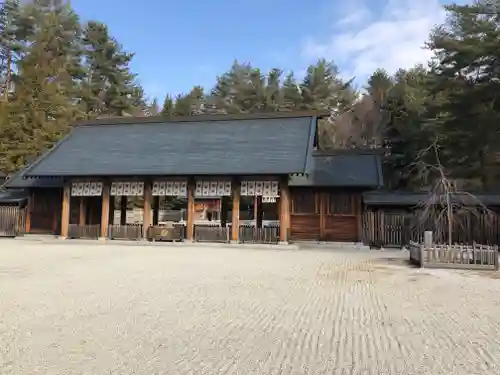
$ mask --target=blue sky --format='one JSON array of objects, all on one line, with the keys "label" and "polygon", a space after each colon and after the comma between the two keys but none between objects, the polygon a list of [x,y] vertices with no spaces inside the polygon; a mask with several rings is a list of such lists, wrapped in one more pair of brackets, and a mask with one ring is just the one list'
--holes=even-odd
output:
[{"label": "blue sky", "polygon": [[332,0],[234,0],[188,1],[150,0],[139,2],[111,0],[72,0],[71,4],[84,21],[92,19],[104,22],[108,25],[111,33],[123,46],[125,50],[135,53],[132,69],[138,76],[149,97],[157,97],[161,102],[167,93],[175,94],[187,91],[194,85],[199,84],[209,88],[214,84],[216,76],[228,69],[234,59],[249,63],[266,71],[275,66],[294,71],[300,76],[308,64],[321,57],[335,60],[346,77],[355,76],[360,86],[370,72],[379,66],[393,72],[397,67],[409,67],[428,58],[428,53],[421,48],[432,25],[442,22],[444,15],[437,0],[353,0],[344,3]]}]

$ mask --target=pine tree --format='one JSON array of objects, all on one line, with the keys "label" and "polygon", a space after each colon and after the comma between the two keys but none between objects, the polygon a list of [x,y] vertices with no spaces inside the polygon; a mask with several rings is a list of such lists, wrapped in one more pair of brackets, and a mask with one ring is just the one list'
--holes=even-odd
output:
[{"label": "pine tree", "polygon": [[7,100],[9,95],[14,89],[13,84],[15,77],[15,67],[17,63],[22,57],[28,41],[33,34],[34,20],[32,9],[34,7],[21,7],[18,0],[5,0],[0,6],[0,68],[1,90],[3,95],[3,99]]},{"label": "pine tree", "polygon": [[265,91],[265,95],[263,109],[264,112],[276,112],[280,110],[284,103],[283,96],[283,92],[281,88],[281,79],[283,72],[280,68],[274,68],[268,73],[266,82]]},{"label": "pine tree", "polygon": [[429,40],[429,48],[436,52],[436,61],[432,68],[429,81],[432,96],[437,98],[430,103],[427,127],[435,130],[442,144],[442,161],[455,178],[473,181],[485,186],[490,176],[495,173],[500,177],[500,171],[489,170],[487,161],[491,154],[499,150],[500,138],[499,128],[500,114],[500,102],[497,97],[500,86],[500,67],[498,63],[500,42],[499,10],[500,1],[478,1],[471,5],[452,5],[446,6],[449,15],[447,24],[436,29]]},{"label": "pine tree", "polygon": [[162,108],[160,114],[161,116],[170,117],[173,115],[174,109],[174,99],[169,95],[167,95],[164,100]]},{"label": "pine tree", "polygon": [[301,103],[302,99],[300,90],[297,82],[294,76],[293,71],[286,76],[281,89],[282,92],[283,102],[280,106],[280,110],[287,111],[292,111],[297,110],[301,107]]},{"label": "pine tree", "polygon": [[8,134],[8,143],[4,144],[2,152],[6,164],[10,167],[23,165],[28,158],[34,155],[38,155],[68,132],[70,124],[83,115],[76,103],[78,95],[77,74],[80,70],[77,45],[79,29],[78,17],[74,14],[68,5],[56,11],[45,10],[37,12],[33,38],[23,59],[19,61],[17,67],[18,73],[14,97],[8,105],[10,125],[2,130]]},{"label": "pine tree", "polygon": [[86,106],[86,110],[90,117],[103,116],[121,116],[132,113],[137,110],[138,103],[143,99],[138,96],[138,86],[135,81],[135,75],[130,72],[129,66],[134,54],[124,52],[120,44],[110,36],[106,24],[92,21],[86,24],[83,35],[83,44],[85,48],[84,56],[87,70],[82,87],[83,91],[83,101]]}]

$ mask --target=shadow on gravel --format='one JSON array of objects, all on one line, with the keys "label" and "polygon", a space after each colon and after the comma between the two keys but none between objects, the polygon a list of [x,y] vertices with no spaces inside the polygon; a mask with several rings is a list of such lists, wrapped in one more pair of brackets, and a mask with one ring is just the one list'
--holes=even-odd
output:
[{"label": "shadow on gravel", "polygon": [[408,259],[401,257],[381,257],[374,260],[371,262],[375,265],[385,265],[398,267],[407,268],[420,268],[412,264]]}]

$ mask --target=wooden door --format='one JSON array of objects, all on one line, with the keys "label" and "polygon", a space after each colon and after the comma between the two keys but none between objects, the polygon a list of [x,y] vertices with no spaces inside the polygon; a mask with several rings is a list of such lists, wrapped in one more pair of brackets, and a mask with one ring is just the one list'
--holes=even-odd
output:
[{"label": "wooden door", "polygon": [[325,241],[354,242],[358,241],[358,225],[361,199],[359,194],[341,191],[328,191],[320,193],[321,199],[320,205],[321,213],[321,218],[320,222],[321,232],[321,239]]},{"label": "wooden door", "polygon": [[40,189],[32,191],[30,207],[31,223],[30,233],[51,234],[55,234],[58,232],[60,224],[61,207],[62,201],[62,189]]},{"label": "wooden door", "polygon": [[308,240],[315,241],[320,239],[320,217],[318,196],[312,188],[296,188],[290,190],[291,196],[291,207],[290,222],[291,236],[292,240]]}]

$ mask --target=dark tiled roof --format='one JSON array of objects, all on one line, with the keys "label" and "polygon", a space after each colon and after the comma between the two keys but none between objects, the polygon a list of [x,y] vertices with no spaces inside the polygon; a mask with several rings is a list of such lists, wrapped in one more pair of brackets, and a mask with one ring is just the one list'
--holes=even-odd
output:
[{"label": "dark tiled roof", "polygon": [[54,178],[50,177],[46,178],[28,178],[25,173],[29,167],[27,167],[14,175],[9,179],[7,179],[1,187],[8,189],[16,189],[39,188],[48,188],[63,187],[63,178]]},{"label": "dark tiled roof", "polygon": [[0,190],[0,204],[22,204],[26,202],[28,197],[28,193],[24,190],[20,189],[21,190],[14,190],[4,191]]},{"label": "dark tiled roof", "polygon": [[381,169],[381,162],[380,158],[376,153],[370,152],[340,152],[336,154],[324,155],[319,154],[310,156],[308,162],[308,174],[303,176],[293,176],[289,181],[290,186],[311,186],[334,187],[379,187],[383,185],[383,179]]},{"label": "dark tiled roof", "polygon": [[305,173],[307,157],[312,147],[316,124],[315,117],[308,115],[301,116],[285,117],[234,119],[225,119],[220,116],[218,120],[202,121],[150,122],[133,122],[129,119],[120,125],[92,124],[77,127],[48,153],[34,163],[24,172],[26,176],[113,176],[140,175],[248,175]]},{"label": "dark tiled roof", "polygon": [[[415,206],[424,204],[429,198],[429,193],[420,191],[419,192],[403,191],[385,191],[372,191],[363,193],[363,200],[366,205],[381,206]],[[472,204],[479,203],[492,206],[500,206],[500,194],[476,193],[471,195],[467,194],[458,194],[452,197],[453,201],[463,204]]]}]

